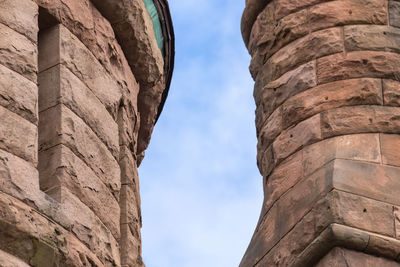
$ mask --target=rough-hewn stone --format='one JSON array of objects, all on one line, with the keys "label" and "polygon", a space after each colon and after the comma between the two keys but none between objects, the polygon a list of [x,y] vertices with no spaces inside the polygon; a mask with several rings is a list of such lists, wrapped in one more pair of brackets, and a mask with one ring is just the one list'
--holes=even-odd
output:
[{"label": "rough-hewn stone", "polygon": [[118,127],[116,123],[108,112],[106,108],[86,85],[71,72],[68,68],[61,64],[55,66],[40,73],[39,78],[40,89],[39,92],[40,102],[39,111],[43,111],[62,103],[80,117],[90,127],[109,149],[116,159],[119,155],[119,144]]},{"label": "rough-hewn stone", "polygon": [[121,183],[120,178],[120,169],[117,161],[103,143],[83,121],[64,105],[60,104],[52,108],[46,110],[40,113],[41,119],[39,126],[39,130],[42,134],[39,136],[40,152],[60,144],[63,144],[69,148],[90,167],[99,178],[109,187],[116,198],[118,199],[119,192]]},{"label": "rough-hewn stone", "polygon": [[0,23],[0,64],[1,64],[13,70],[35,83],[37,80],[36,76],[37,70],[37,47],[33,42],[23,35],[10,28],[4,24]]},{"label": "rough-hewn stone", "polygon": [[17,73],[4,66],[0,64],[0,105],[28,120],[37,126],[38,123],[38,89],[36,84]]},{"label": "rough-hewn stone", "polygon": [[34,42],[37,43],[37,37],[38,27],[37,23],[38,13],[38,6],[31,0],[21,0],[17,1],[9,0],[3,0],[0,4],[1,4],[0,15],[0,23],[4,24],[8,26],[18,32],[24,35]]},{"label": "rough-hewn stone", "polygon": [[32,163],[33,164],[37,164],[37,126],[33,124],[25,119],[10,111],[1,106],[0,107],[0,118],[3,118],[2,122],[0,125],[0,149],[2,149],[12,153]]},{"label": "rough-hewn stone", "polygon": [[398,1],[394,0],[389,0],[389,13],[390,25],[397,27],[400,27],[400,4]]},{"label": "rough-hewn stone", "polygon": [[317,69],[318,83],[325,83],[333,81],[355,78],[367,77],[372,78],[383,78],[396,80],[400,80],[400,55],[396,53],[368,51],[349,52],[345,55],[341,53],[321,58],[317,60]]},{"label": "rough-hewn stone", "polygon": [[264,202],[256,230],[241,263],[240,267],[269,266],[313,266],[335,246],[344,246],[363,251],[358,260],[346,262],[336,254],[326,261],[321,262],[318,266],[358,266],[391,263],[368,255],[372,254],[398,261],[400,243],[395,239],[400,231],[397,192],[400,187],[395,177],[399,177],[399,159],[398,154],[400,127],[400,72],[400,34],[397,23],[400,8],[398,1],[374,0],[336,0],[332,1],[312,0],[297,1],[275,0],[256,4],[248,2],[242,20],[242,35],[252,57],[250,71],[255,81],[254,96],[256,105],[257,163],[264,180]]}]

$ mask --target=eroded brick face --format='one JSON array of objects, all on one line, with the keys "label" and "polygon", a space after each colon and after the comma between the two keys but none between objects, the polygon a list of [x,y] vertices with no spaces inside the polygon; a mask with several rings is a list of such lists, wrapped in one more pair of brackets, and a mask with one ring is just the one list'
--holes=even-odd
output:
[{"label": "eroded brick face", "polygon": [[[248,0],[242,21],[242,32],[252,58],[250,70],[255,81],[254,94],[256,105],[256,124],[258,140],[258,165],[264,180],[264,203],[257,228],[240,266],[305,266],[304,262],[319,266],[340,266],[344,262],[349,266],[398,266],[399,213],[400,171],[400,63],[400,2],[383,0],[288,1],[284,0],[260,1]],[[355,235],[364,235],[371,241],[367,244],[348,241]],[[340,248],[329,252],[334,246],[345,246],[365,253],[356,253]],[[326,234],[326,229],[332,229],[333,235]],[[346,241],[342,236],[350,236]]]}]

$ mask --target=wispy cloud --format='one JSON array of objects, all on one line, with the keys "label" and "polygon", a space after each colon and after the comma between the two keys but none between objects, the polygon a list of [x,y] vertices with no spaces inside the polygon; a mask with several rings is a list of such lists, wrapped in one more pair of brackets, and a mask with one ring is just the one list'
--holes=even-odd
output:
[{"label": "wispy cloud", "polygon": [[233,6],[229,0],[222,1],[208,0],[199,1],[185,0],[170,1],[175,27],[177,44],[175,73],[166,105],[154,132],[150,146],[140,169],[143,221],[143,249],[144,259],[148,267],[204,267],[237,266],[249,242],[258,218],[262,201],[262,182],[256,166],[256,145],[254,121],[254,102],[252,98],[253,83],[247,69],[250,60],[241,39],[239,23],[244,4]]}]

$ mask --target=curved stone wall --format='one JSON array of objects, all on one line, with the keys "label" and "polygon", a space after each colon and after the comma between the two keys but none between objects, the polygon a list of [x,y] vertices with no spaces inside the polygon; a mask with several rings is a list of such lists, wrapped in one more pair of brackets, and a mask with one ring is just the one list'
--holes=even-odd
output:
[{"label": "curved stone wall", "polygon": [[156,42],[150,19],[141,0],[101,1],[77,0],[5,0],[0,3],[0,224],[0,266],[13,266],[142,266],[140,229],[141,225],[140,199],[137,166],[143,151],[147,145],[155,122],[163,93],[166,88],[163,58]]},{"label": "curved stone wall", "polygon": [[[242,20],[242,31],[245,42],[252,57],[250,71],[255,81],[254,94],[256,105],[256,124],[258,140],[258,166],[264,178],[264,204],[256,230],[240,266],[313,266],[334,246],[347,246],[345,242],[339,242],[336,235],[328,235],[318,239],[323,231],[334,224],[346,226],[350,237],[356,237],[360,231],[367,236],[382,235],[386,241],[369,242],[364,245],[347,245],[352,249],[397,260],[399,231],[398,210],[400,200],[398,196],[400,171],[400,102],[400,43],[399,12],[400,2],[383,0],[344,0],[326,1],[318,0],[296,1],[287,0],[257,1],[248,0]],[[361,264],[368,258],[361,259],[360,254],[347,253],[346,257]],[[369,266],[378,266],[381,261],[369,256]],[[385,253],[378,248],[382,243],[390,253]],[[317,266],[333,266],[323,261]]]}]

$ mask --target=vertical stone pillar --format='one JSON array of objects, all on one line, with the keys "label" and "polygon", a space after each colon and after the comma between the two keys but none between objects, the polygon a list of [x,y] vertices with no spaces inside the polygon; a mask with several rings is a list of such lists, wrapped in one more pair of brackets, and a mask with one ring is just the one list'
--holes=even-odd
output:
[{"label": "vertical stone pillar", "polygon": [[338,0],[334,1],[312,0],[295,1],[291,0],[279,0],[265,1],[247,0],[242,22],[242,34],[252,58],[250,70],[255,81],[254,95],[256,103],[256,124],[258,140],[258,165],[264,180],[264,203],[256,230],[241,264],[245,266],[399,266],[400,242],[400,77],[400,2],[383,0]]}]

